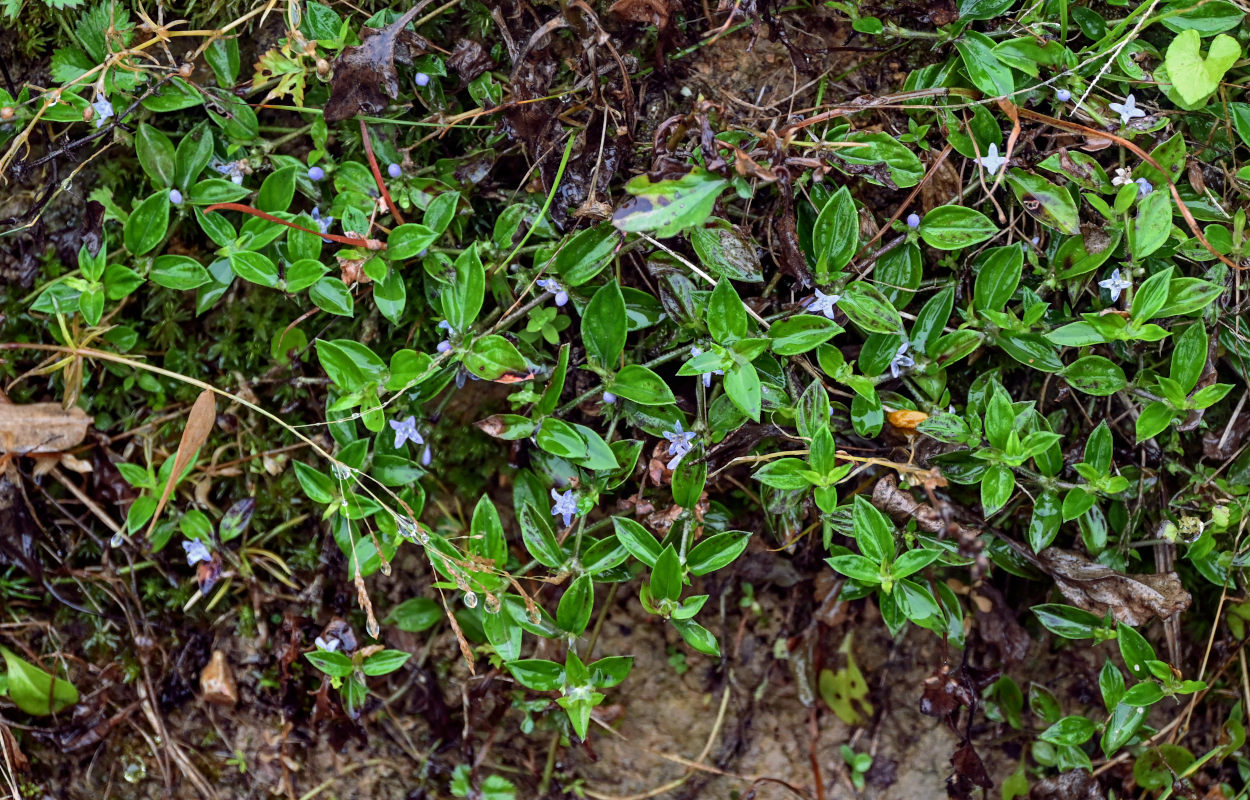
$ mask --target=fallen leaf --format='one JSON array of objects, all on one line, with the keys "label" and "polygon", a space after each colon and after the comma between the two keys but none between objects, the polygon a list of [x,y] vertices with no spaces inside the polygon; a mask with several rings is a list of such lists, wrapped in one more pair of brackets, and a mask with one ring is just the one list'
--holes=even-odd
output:
[{"label": "fallen leaf", "polygon": [[209,389],[204,389],[193,405],[188,415],[187,421],[172,468],[148,527],[147,534],[150,537],[172,492],[182,473],[194,455],[205,442],[215,423],[215,402],[213,392]]},{"label": "fallen leaf", "polygon": [[462,39],[455,46],[446,64],[457,73],[464,84],[468,84],[491,68],[493,64],[489,56],[481,44],[475,41],[467,39]]},{"label": "fallen leaf", "polygon": [[219,650],[214,650],[208,664],[204,667],[200,675],[200,685],[203,698],[208,703],[225,706],[235,706],[238,701],[238,692],[236,682],[231,668],[227,661],[223,652]]},{"label": "fallen leaf", "polygon": [[616,0],[608,11],[625,21],[648,25],[655,25],[658,29],[662,30],[668,26],[670,14],[669,0]]},{"label": "fallen leaf", "polygon": [[1067,600],[1077,606],[1100,616],[1109,610],[1117,621],[1135,627],[1142,625],[1155,617],[1164,618],[1185,611],[1191,603],[1191,597],[1175,573],[1149,574],[1125,574],[1094,562],[1077,553],[1057,548],[1049,548],[1039,553],[1040,567],[1051,575],[1060,591]]},{"label": "fallen leaf", "polygon": [[[398,97],[398,77],[395,66],[397,38],[403,29],[429,0],[418,4],[384,29],[363,29],[361,45],[345,48],[334,63],[334,73],[331,83],[331,96],[324,110],[324,118],[327,123],[340,121],[359,114],[379,114],[386,109],[389,100]],[[417,40],[418,49],[424,52],[419,37],[407,37]]]},{"label": "fallen leaf", "polygon": [[988,790],[994,786],[981,759],[970,742],[967,742],[952,755],[952,762],[956,773],[948,780],[947,787],[948,796],[961,799],[972,798],[976,787]]},{"label": "fallen leaf", "polygon": [[83,441],[92,420],[82,409],[75,406],[67,410],[58,403],[38,403],[17,405],[9,403],[0,403],[0,453],[10,452],[24,455],[29,454],[61,452],[75,447]]}]

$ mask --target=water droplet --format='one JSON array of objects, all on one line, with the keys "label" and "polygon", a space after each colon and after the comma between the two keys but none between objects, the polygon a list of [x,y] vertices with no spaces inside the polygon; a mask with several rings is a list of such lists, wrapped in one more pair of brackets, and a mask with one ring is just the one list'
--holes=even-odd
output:
[{"label": "water droplet", "polygon": [[129,783],[136,784],[144,780],[147,776],[146,767],[143,761],[137,758],[126,758],[123,768],[123,778]]},{"label": "water droplet", "polygon": [[369,636],[375,639],[379,638],[380,627],[377,621],[371,617],[370,617],[367,623],[367,629]]},{"label": "water droplet", "polygon": [[530,622],[536,625],[541,623],[541,615],[537,608],[535,607],[529,609],[528,616]]},{"label": "water droplet", "polygon": [[422,534],[418,523],[414,520],[405,516],[396,516],[395,520],[399,534],[407,540],[415,542],[420,541],[424,542],[421,538]]},{"label": "water droplet", "polygon": [[498,613],[501,609],[501,602],[497,596],[491,593],[487,593],[484,598],[484,607],[487,612],[493,614]]},{"label": "water droplet", "polygon": [[476,593],[471,591],[467,591],[464,597],[464,602],[465,606],[471,609],[476,607],[478,604],[478,597]]},{"label": "water droplet", "polygon": [[382,561],[380,568],[381,573],[385,576],[390,576],[392,573],[392,568],[391,564],[387,561]]},{"label": "water droplet", "polygon": [[122,533],[118,532],[113,535],[113,536],[110,542],[111,547],[116,548],[123,546],[125,542],[125,538]]},{"label": "water droplet", "polygon": [[336,462],[332,462],[330,466],[332,473],[336,479],[343,481],[351,479],[353,475],[353,471],[351,467]]}]

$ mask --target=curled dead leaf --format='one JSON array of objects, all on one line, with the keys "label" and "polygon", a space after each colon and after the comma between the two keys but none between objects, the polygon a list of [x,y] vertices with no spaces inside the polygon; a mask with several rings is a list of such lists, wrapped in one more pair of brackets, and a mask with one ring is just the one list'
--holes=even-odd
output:
[{"label": "curled dead leaf", "polygon": [[216,650],[212,653],[209,663],[202,669],[200,677],[200,685],[203,698],[208,703],[225,706],[234,706],[238,701],[238,690],[232,670],[222,651]]},{"label": "curled dead leaf", "polygon": [[1039,554],[1039,566],[1053,577],[1061,593],[1070,603],[1101,616],[1109,610],[1117,621],[1134,627],[1142,625],[1156,617],[1163,618],[1186,611],[1192,599],[1175,573],[1149,574],[1126,574],[1094,562],[1077,553],[1057,548],[1048,548]]},{"label": "curled dead leaf", "polygon": [[61,452],[73,448],[82,443],[92,419],[80,408],[76,406],[65,409],[58,403],[13,404],[0,401],[0,453],[32,454]]}]

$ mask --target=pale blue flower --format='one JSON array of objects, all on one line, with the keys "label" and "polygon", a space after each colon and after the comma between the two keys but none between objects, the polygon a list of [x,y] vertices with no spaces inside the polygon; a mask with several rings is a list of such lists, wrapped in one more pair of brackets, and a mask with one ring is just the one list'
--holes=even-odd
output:
[{"label": "pale blue flower", "polygon": [[1126,98],[1124,103],[1110,103],[1109,108],[1120,116],[1121,124],[1127,126],[1132,119],[1146,117],[1146,112],[1137,108],[1134,96],[1131,92]]},{"label": "pale blue flower", "polygon": [[833,320],[835,305],[840,301],[840,295],[832,294],[825,294],[819,289],[814,289],[814,298],[808,306],[807,311],[813,314],[822,314],[828,318]]},{"label": "pale blue flower", "polygon": [[898,378],[901,374],[903,369],[915,366],[914,358],[908,353],[909,347],[909,342],[905,340],[898,348],[890,363],[889,368],[892,378]]},{"label": "pale blue flower", "polygon": [[977,163],[983,167],[992,176],[997,174],[1007,162],[1007,158],[999,154],[997,145],[994,142],[989,145],[987,155],[975,159]]},{"label": "pale blue flower", "polygon": [[1116,267],[1108,279],[1099,282],[1098,285],[1108,291],[1112,302],[1117,302],[1122,292],[1132,287],[1132,281],[1126,276],[1122,276],[1121,271]]},{"label": "pale blue flower", "polygon": [[185,552],[188,565],[193,566],[200,562],[211,562],[212,558],[211,553],[204,543],[199,540],[183,540],[182,545]]},{"label": "pale blue flower", "polygon": [[550,513],[554,516],[562,516],[563,520],[563,525],[568,528],[573,518],[578,512],[577,500],[572,489],[567,490],[561,494],[553,488],[551,491],[551,497],[555,502]]},{"label": "pale blue flower", "polygon": [[1151,193],[1154,189],[1153,185],[1144,177],[1139,177],[1136,181],[1139,191],[1139,197],[1144,197]]},{"label": "pale blue flower", "polygon": [[[705,388],[710,388],[713,375],[724,375],[724,370],[719,369],[701,373],[701,378]],[[690,350],[692,358],[700,355],[704,352],[697,346],[692,346]]]},{"label": "pale blue flower", "polygon": [[91,105],[94,112],[95,127],[100,128],[105,124],[106,120],[115,116],[115,111],[110,101],[101,94]]},{"label": "pale blue flower", "polygon": [[1056,97],[1058,101],[1063,102],[1068,102],[1071,98],[1071,92],[1067,89],[1061,88],[1056,91]]},{"label": "pale blue flower", "polygon": [[692,450],[692,441],[696,434],[692,431],[684,431],[679,419],[675,424],[675,431],[663,431],[663,435],[669,442],[667,453],[673,457],[666,466],[670,471],[675,469],[683,457]]},{"label": "pale blue flower", "polygon": [[416,427],[414,415],[411,415],[404,420],[390,420],[389,425],[395,433],[395,438],[394,447],[397,449],[402,447],[405,443],[410,441],[420,446],[425,443],[423,438],[420,434]]}]

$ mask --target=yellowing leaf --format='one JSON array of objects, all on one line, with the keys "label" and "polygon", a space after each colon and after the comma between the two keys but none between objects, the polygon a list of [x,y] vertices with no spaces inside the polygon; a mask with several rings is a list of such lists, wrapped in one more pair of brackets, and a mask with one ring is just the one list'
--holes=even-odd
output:
[{"label": "yellowing leaf", "polygon": [[1239,42],[1225,34],[1218,35],[1211,42],[1208,54],[1205,58],[1201,55],[1201,37],[1197,31],[1190,29],[1179,33],[1168,47],[1165,60],[1168,76],[1177,92],[1186,103],[1196,104],[1216,91],[1224,75],[1240,57],[1241,52]]}]

